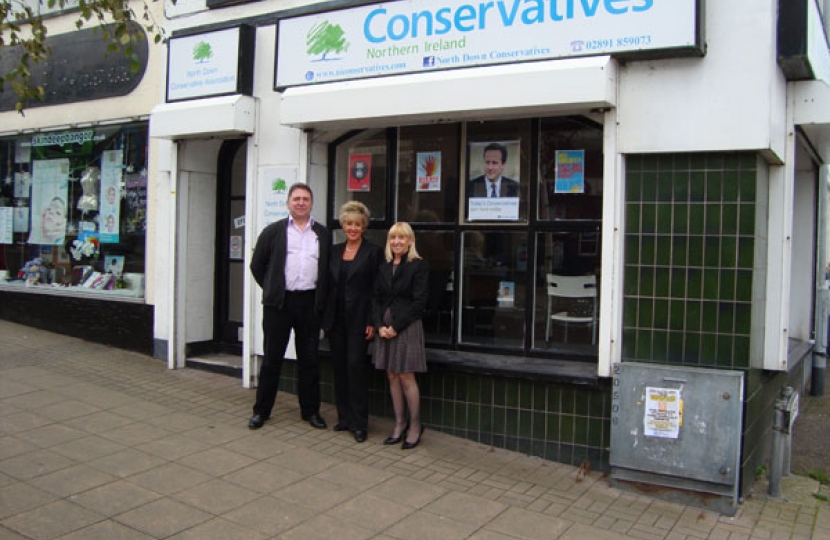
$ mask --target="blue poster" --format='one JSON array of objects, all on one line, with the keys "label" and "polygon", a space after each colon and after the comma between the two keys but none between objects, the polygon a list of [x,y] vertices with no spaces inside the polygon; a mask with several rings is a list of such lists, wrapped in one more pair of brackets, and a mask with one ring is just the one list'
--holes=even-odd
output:
[{"label": "blue poster", "polygon": [[555,153],[556,166],[555,189],[555,193],[584,193],[584,150],[562,150]]}]

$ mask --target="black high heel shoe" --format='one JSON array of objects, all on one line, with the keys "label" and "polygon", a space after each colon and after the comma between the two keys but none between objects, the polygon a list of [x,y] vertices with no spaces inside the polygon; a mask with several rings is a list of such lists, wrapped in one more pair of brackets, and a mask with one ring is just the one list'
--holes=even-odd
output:
[{"label": "black high heel shoe", "polygon": [[[404,439],[402,445],[402,450],[408,450],[413,449],[418,446],[419,443],[424,432],[425,427],[423,423],[422,423],[420,428],[420,432],[417,439],[411,443]],[[403,433],[408,433],[408,428],[407,430]]]},{"label": "black high heel shoe", "polygon": [[407,422],[406,426],[398,437],[390,436],[386,438],[383,442],[384,445],[395,445],[401,443],[409,429],[409,422]]}]

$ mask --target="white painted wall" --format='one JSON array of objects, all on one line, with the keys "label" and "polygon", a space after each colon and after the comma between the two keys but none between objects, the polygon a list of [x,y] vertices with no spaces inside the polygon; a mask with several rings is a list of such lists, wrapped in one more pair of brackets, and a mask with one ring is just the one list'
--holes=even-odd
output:
[{"label": "white painted wall", "polygon": [[785,130],[785,84],[776,63],[776,40],[777,0],[732,0],[728,2],[705,2],[705,25],[706,57],[700,58],[631,62],[621,67],[619,95],[620,153],[738,150],[768,150],[783,159]]}]

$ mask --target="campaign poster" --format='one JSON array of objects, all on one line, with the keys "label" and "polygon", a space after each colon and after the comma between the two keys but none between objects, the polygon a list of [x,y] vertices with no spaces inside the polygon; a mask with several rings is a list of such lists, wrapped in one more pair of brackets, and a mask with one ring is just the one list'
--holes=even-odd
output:
[{"label": "campaign poster", "polygon": [[564,150],[555,152],[555,193],[584,193],[584,165],[585,161],[584,154],[584,150]]},{"label": "campaign poster", "polygon": [[441,191],[441,151],[435,152],[421,152],[417,153],[417,167],[416,192]]},{"label": "campaign poster", "polygon": [[349,156],[348,185],[348,191],[359,191],[368,192],[371,188],[371,168],[372,154],[352,154]]}]

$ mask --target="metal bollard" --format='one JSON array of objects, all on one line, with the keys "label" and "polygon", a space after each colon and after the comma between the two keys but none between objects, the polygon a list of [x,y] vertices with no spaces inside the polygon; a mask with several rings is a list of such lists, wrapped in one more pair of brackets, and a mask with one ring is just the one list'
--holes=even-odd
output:
[{"label": "metal bollard", "polygon": [[798,394],[794,392],[792,387],[784,386],[775,402],[772,435],[772,449],[768,495],[772,497],[777,498],[781,496],[780,484],[782,476],[789,476],[791,463],[791,431],[792,425],[798,413]]}]

